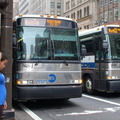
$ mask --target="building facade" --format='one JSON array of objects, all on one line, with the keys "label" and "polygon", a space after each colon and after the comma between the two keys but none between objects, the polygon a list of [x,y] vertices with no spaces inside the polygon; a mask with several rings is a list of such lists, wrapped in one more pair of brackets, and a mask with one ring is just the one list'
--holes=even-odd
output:
[{"label": "building facade", "polygon": [[13,3],[13,8],[14,12],[13,13],[13,17],[14,17],[19,14],[19,0],[14,0]]},{"label": "building facade", "polygon": [[63,8],[64,10],[63,6],[64,8],[63,4],[63,0],[34,0],[36,1],[32,0],[19,0],[19,14],[47,14],[52,15],[63,16]]},{"label": "building facade", "polygon": [[28,14],[29,10],[29,1],[31,0],[19,0],[19,14]]},{"label": "building facade", "polygon": [[79,30],[83,30],[88,29],[104,24],[114,24],[114,23],[118,24],[120,16],[120,12],[118,12],[120,9],[120,1],[118,0],[64,0],[64,15],[67,17],[75,18],[77,20],[78,24]]},{"label": "building facade", "polygon": [[98,0],[98,19],[96,20],[96,24],[100,25],[106,23],[107,23],[107,24],[112,22],[113,23],[119,19],[120,15],[119,16],[120,13],[118,11],[120,10],[119,5],[120,7],[120,1],[118,0]]},{"label": "building facade", "polygon": [[64,14],[66,17],[75,18],[77,20],[78,24],[78,26],[79,30],[83,30],[91,28],[94,26],[94,23],[97,18],[97,7],[98,3],[97,0],[64,0]]}]

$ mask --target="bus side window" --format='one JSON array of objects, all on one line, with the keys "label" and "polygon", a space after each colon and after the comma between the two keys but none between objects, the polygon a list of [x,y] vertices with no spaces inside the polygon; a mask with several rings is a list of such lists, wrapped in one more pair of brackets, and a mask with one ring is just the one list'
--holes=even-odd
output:
[{"label": "bus side window", "polygon": [[95,60],[99,60],[99,41],[95,41]]},{"label": "bus side window", "polygon": [[93,47],[92,40],[89,41],[81,42],[81,45],[85,45],[86,47],[87,55],[93,55]]}]

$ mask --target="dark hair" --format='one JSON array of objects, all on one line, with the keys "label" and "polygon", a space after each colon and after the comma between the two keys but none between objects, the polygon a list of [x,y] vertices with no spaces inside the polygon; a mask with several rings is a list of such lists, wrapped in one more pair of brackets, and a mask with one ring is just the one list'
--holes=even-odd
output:
[{"label": "dark hair", "polygon": [[1,53],[1,61],[8,60],[5,54],[3,53]]}]

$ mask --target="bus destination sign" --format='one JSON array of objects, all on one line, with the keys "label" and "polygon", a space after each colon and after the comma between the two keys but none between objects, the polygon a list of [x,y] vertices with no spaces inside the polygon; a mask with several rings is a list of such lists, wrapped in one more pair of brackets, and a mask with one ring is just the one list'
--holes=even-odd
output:
[{"label": "bus destination sign", "polygon": [[61,20],[57,20],[47,19],[47,24],[48,22],[49,26],[59,26],[60,25],[62,21]]},{"label": "bus destination sign", "polygon": [[29,26],[47,26],[56,27],[61,26],[59,25],[63,22],[61,20],[49,19],[35,19],[27,18],[29,19],[24,19],[24,25]]},{"label": "bus destination sign", "polygon": [[114,34],[120,33],[120,27],[109,27],[108,29],[108,33],[116,33]]},{"label": "bus destination sign", "polygon": [[40,21],[37,19],[25,19],[24,24],[29,26],[30,25],[36,25],[34,26],[40,25]]},{"label": "bus destination sign", "polygon": [[33,26],[37,26],[52,27],[67,28],[77,28],[75,22],[71,21],[56,19],[52,19],[44,18],[46,19],[42,18],[43,19],[37,18],[20,18],[18,21],[18,25]]}]

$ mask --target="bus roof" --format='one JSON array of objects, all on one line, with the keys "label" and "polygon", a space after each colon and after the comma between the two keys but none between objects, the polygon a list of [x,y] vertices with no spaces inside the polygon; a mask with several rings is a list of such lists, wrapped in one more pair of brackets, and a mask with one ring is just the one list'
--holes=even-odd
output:
[{"label": "bus roof", "polygon": [[29,17],[27,18],[31,17],[35,18],[36,17],[40,18],[38,17],[45,18],[55,18],[53,19],[57,18],[56,19],[66,20],[75,21],[76,23],[76,20],[75,19],[63,17],[51,15],[19,15],[13,18],[15,19],[12,20],[16,21],[18,18]]},{"label": "bus roof", "polygon": [[90,35],[88,34],[96,33],[100,32],[103,27],[120,27],[119,25],[103,25],[98,27],[97,27],[87,30],[83,31],[79,31],[79,36]]}]

